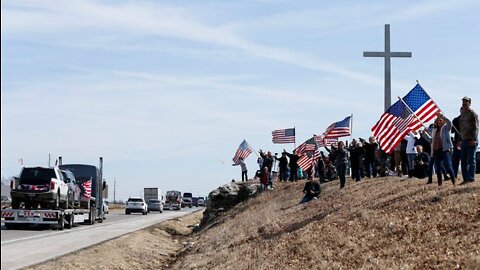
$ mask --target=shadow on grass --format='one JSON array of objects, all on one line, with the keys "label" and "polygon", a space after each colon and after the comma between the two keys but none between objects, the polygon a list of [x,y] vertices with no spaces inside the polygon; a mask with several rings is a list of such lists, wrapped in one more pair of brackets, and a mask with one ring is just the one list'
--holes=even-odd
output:
[{"label": "shadow on grass", "polygon": [[336,207],[338,208],[334,208],[329,211],[325,212],[321,212],[318,214],[312,217],[290,224],[289,224],[284,228],[280,230],[271,232],[269,232],[263,227],[259,228],[258,231],[261,237],[266,240],[270,240],[278,237],[286,233],[291,233],[300,229],[304,227],[308,224],[312,222],[321,220],[323,219],[334,212],[335,212],[341,209],[341,207]]}]

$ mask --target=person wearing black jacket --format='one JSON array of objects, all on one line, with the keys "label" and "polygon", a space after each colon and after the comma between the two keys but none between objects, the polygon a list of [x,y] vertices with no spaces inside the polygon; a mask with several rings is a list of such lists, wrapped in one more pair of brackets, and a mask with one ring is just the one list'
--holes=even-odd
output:
[{"label": "person wearing black jacket", "polygon": [[339,141],[338,144],[338,148],[335,148],[332,144],[332,148],[331,150],[326,147],[325,148],[330,154],[331,161],[335,164],[336,169],[340,182],[340,189],[343,189],[345,187],[346,179],[345,177],[348,160],[348,155],[347,151],[344,147],[345,145],[343,141]]},{"label": "person wearing black jacket", "polygon": [[267,167],[268,168],[268,172],[271,173],[274,159],[270,151],[266,152],[268,153],[266,154],[261,150],[259,150],[260,155],[263,159],[263,163],[262,166],[263,168]]},{"label": "person wearing black jacket", "polygon": [[363,144],[365,151],[365,155],[366,175],[368,178],[377,176],[376,156],[376,152],[378,148],[378,144],[376,143],[375,139],[372,135],[369,139],[369,142],[364,141],[366,140],[360,139],[360,140]]},{"label": "person wearing black jacket", "polygon": [[288,153],[284,148],[283,153],[284,153],[288,156],[289,160],[290,174],[290,181],[296,181],[298,180],[297,169],[298,171],[298,166],[297,161],[299,160],[299,156],[293,153],[292,154]]},{"label": "person wearing black jacket", "polygon": [[317,161],[317,171],[320,182],[326,181],[325,180],[325,161],[324,163],[325,157],[323,151],[320,151],[320,156]]},{"label": "person wearing black jacket", "polygon": [[352,139],[352,143],[348,150],[350,153],[350,158],[352,174],[352,179],[355,179],[356,182],[361,181],[362,175],[361,170],[363,170],[363,160],[365,153],[365,151],[361,142],[353,142],[353,140]]},{"label": "person wearing black jacket", "polygon": [[273,157],[278,161],[279,161],[279,181],[287,181],[286,177],[286,173],[288,164],[288,160],[285,153],[284,151],[278,159],[277,156]]},{"label": "person wearing black jacket", "polygon": [[422,179],[428,176],[429,175],[428,168],[429,170],[430,155],[426,153],[423,151],[423,147],[420,145],[416,145],[417,151],[417,155],[414,159],[414,163],[413,176],[417,178]]},{"label": "person wearing black jacket", "polygon": [[305,184],[303,191],[304,194],[305,192],[305,195],[300,202],[300,204],[306,203],[307,202],[315,198],[318,198],[321,192],[321,188],[319,182],[314,180],[312,179],[314,178],[310,178]]}]

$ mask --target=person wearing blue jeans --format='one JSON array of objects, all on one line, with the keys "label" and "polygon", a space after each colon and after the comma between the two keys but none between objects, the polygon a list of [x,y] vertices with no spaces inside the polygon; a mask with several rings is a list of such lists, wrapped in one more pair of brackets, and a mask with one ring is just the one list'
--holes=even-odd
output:
[{"label": "person wearing blue jeans", "polygon": [[432,133],[432,146],[436,172],[439,186],[443,185],[442,184],[442,162],[453,184],[455,185],[455,179],[451,161],[451,154],[453,147],[452,141],[450,137],[450,132],[452,125],[451,121],[447,118],[439,111],[435,120],[435,126]]},{"label": "person wearing blue jeans", "polygon": [[461,113],[459,117],[460,133],[462,139],[461,148],[461,165],[463,180],[463,184],[475,181],[476,162],[475,155],[476,149],[478,145],[478,140],[479,122],[478,115],[470,108],[471,104],[471,99],[468,97],[464,97],[462,100],[462,104]]}]

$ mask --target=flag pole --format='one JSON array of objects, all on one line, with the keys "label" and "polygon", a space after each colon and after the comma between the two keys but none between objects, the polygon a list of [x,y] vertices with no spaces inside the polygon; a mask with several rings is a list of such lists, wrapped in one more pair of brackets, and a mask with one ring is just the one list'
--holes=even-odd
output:
[{"label": "flag pole", "polygon": [[[247,144],[251,147],[253,151],[257,156],[257,159],[259,157],[258,153],[257,153],[251,145],[251,144],[247,142]],[[245,141],[246,141],[245,137],[244,140]]]},{"label": "flag pole", "polygon": [[410,112],[422,125],[426,130],[427,128],[422,120],[418,118],[418,117],[408,105],[403,99],[398,96],[397,96],[399,100],[403,103]]},{"label": "flag pole", "polygon": [[[435,105],[439,108],[442,113],[443,115],[444,113],[431,97],[428,93],[421,85],[418,80],[416,80],[417,84],[422,88],[425,93]],[[461,134],[457,128],[452,124],[452,126],[455,130],[460,136],[461,137],[462,137]]]},{"label": "flag pole", "polygon": [[[296,127],[294,126],[295,139],[294,140],[294,149],[296,149]],[[293,154],[293,151],[292,152]]]},{"label": "flag pole", "polygon": [[351,140],[353,137],[353,113],[351,113],[350,126],[350,134],[351,132],[350,137],[352,137]]}]

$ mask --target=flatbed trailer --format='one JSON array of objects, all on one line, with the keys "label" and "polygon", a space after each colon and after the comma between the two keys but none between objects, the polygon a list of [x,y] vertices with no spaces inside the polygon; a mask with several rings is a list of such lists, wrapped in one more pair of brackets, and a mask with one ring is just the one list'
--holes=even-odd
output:
[{"label": "flatbed trailer", "polygon": [[[31,225],[35,224],[40,225],[52,225],[57,227],[57,229],[62,230],[66,228],[70,229],[76,224],[80,223],[92,225],[95,223],[96,217],[95,208],[87,209],[67,209],[63,210],[35,209],[31,210],[25,209],[1,209],[1,215],[2,221],[8,229],[17,227],[21,225]],[[104,221],[100,219],[97,221],[101,222]]]}]

